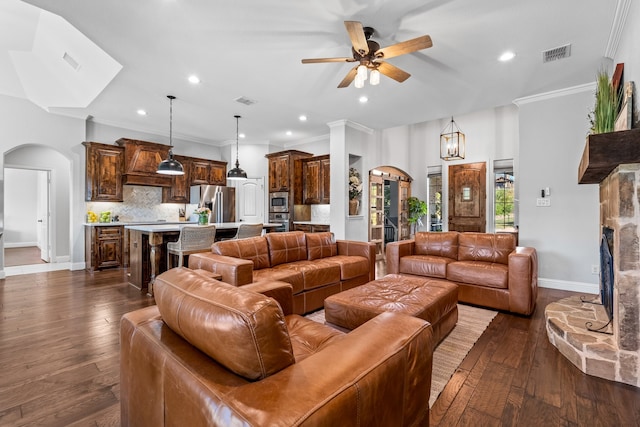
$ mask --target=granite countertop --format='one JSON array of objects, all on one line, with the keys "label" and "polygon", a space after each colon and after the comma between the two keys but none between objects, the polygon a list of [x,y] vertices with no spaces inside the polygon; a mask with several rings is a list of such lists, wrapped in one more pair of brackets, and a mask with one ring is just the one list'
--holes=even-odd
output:
[{"label": "granite countertop", "polygon": [[[181,225],[192,224],[195,223],[181,222],[175,222],[173,223],[133,224],[124,226],[128,229],[146,232],[164,232],[179,231]],[[242,222],[230,222],[226,223],[211,223],[208,225],[215,225],[217,229],[224,230],[237,229]],[[264,223],[262,228],[276,228],[281,226],[283,224],[275,223]]]},{"label": "granite countertop", "polygon": [[180,224],[196,224],[196,221],[161,221],[155,220],[157,221],[119,221],[102,223],[98,222],[92,223],[84,223],[85,226],[93,227],[98,226],[119,226],[142,225],[152,225],[173,224],[171,225]]},{"label": "granite countertop", "polygon": [[306,225],[325,225],[329,226],[330,224],[329,222],[317,221],[295,221],[294,219],[293,223],[295,224]]}]

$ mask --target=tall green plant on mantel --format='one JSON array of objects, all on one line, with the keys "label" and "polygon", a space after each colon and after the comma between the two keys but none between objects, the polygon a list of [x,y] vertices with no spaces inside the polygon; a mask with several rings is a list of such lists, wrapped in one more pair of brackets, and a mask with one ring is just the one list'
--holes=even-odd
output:
[{"label": "tall green plant on mantel", "polygon": [[408,210],[409,216],[408,221],[413,231],[412,235],[417,231],[417,227],[423,225],[421,218],[428,214],[428,207],[426,202],[412,196],[407,199],[408,205]]},{"label": "tall green plant on mantel", "polygon": [[593,112],[590,114],[591,130],[591,134],[596,134],[609,132],[613,132],[616,118],[619,111],[619,106],[617,93],[613,88],[608,75],[605,71],[600,71],[597,75],[597,83],[595,104]]}]

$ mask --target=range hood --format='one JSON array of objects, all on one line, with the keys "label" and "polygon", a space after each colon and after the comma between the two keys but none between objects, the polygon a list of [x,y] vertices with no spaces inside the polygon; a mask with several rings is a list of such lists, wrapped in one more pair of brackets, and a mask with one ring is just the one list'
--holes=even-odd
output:
[{"label": "range hood", "polygon": [[124,159],[123,184],[128,185],[136,185],[166,187],[171,187],[172,183],[171,176],[163,175],[156,173],[159,163],[168,157],[170,147],[166,145],[145,141],[121,138],[115,142],[124,148]]}]

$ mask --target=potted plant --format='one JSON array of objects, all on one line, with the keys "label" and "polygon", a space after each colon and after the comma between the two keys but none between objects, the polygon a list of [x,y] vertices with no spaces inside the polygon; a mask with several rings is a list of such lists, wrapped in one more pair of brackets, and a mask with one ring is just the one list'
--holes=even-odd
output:
[{"label": "potted plant", "polygon": [[205,207],[198,207],[193,213],[198,215],[198,224],[201,225],[207,225],[209,222],[209,215],[211,212],[209,208]]},{"label": "potted plant", "polygon": [[408,221],[412,228],[412,235],[414,235],[418,227],[423,225],[421,218],[428,214],[428,207],[426,202],[412,196],[408,198],[408,210],[409,216]]},{"label": "potted plant", "polygon": [[359,210],[359,205],[360,199],[362,192],[362,182],[359,171],[352,167],[349,170],[349,215],[357,215]]},{"label": "potted plant", "polygon": [[596,134],[610,132],[614,132],[615,121],[618,114],[619,107],[618,96],[616,91],[613,87],[608,75],[605,71],[600,71],[597,75],[597,83],[594,109],[589,116],[591,127],[591,133]]}]

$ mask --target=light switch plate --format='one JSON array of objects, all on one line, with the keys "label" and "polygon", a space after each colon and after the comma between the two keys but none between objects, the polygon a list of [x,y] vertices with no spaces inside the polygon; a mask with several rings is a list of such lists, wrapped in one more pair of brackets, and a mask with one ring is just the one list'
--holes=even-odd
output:
[{"label": "light switch plate", "polygon": [[551,204],[551,199],[547,197],[545,198],[537,198],[536,201],[536,206],[539,207],[549,207]]}]

